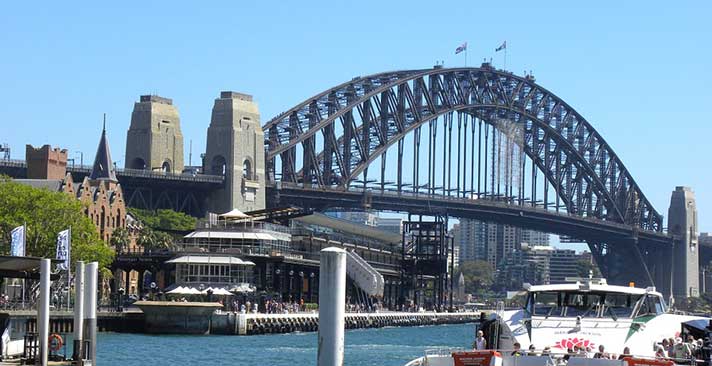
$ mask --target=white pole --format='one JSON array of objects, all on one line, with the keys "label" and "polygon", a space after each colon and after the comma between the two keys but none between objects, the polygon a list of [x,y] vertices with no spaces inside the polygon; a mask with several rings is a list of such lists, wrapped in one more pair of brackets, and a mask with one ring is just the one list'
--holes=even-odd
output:
[{"label": "white pole", "polygon": [[91,365],[96,365],[96,323],[97,301],[98,279],[98,262],[92,262],[86,265],[85,272],[84,315],[84,336],[83,338],[90,341],[88,353],[88,357],[91,361]]},{"label": "white pole", "polygon": [[342,366],[344,355],[344,323],[346,284],[346,252],[342,249],[334,247],[322,249],[320,257],[319,296],[319,319],[318,342],[318,366]]},{"label": "white pole", "polygon": [[38,313],[38,319],[40,354],[40,363],[42,366],[46,366],[48,362],[48,351],[49,329],[50,307],[50,259],[41,259],[40,264],[40,293]]},{"label": "white pole", "polygon": [[84,294],[85,278],[85,266],[83,261],[77,261],[76,265],[75,282],[75,292],[74,315],[74,341],[73,360],[79,360],[83,358],[82,346],[83,334],[84,310],[84,304],[85,298]]},{"label": "white pole", "polygon": [[71,308],[71,253],[72,233],[71,226],[69,226],[67,252],[67,266],[66,264],[67,272],[67,310],[69,311]]}]

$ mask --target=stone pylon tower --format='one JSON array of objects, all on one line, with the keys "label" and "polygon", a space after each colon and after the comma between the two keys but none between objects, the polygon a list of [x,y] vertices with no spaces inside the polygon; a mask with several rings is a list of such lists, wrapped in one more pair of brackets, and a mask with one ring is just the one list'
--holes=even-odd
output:
[{"label": "stone pylon tower", "polygon": [[668,230],[674,237],[672,283],[672,294],[678,301],[687,297],[699,295],[699,258],[697,213],[694,193],[691,188],[678,186],[672,193],[668,216]]},{"label": "stone pylon tower", "polygon": [[225,188],[213,193],[209,203],[209,211],[223,213],[236,208],[244,212],[265,209],[264,135],[261,127],[258,107],[251,95],[228,91],[223,91],[215,101],[207,136],[206,153],[203,160],[203,170],[205,174],[225,175],[226,181]]},{"label": "stone pylon tower", "polygon": [[141,169],[162,171],[176,173],[180,173],[184,170],[183,137],[180,127],[180,119],[177,108],[173,104],[171,99],[153,95],[142,95],[139,102],[135,103],[132,114],[130,127],[127,133],[125,167],[131,169]]}]

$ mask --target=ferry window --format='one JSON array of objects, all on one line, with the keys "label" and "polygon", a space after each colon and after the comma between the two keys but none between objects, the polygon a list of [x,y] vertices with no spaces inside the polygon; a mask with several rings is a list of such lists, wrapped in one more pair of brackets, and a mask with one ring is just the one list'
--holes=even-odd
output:
[{"label": "ferry window", "polygon": [[663,309],[659,298],[655,296],[646,296],[645,300],[642,302],[639,310],[637,316],[653,315],[662,313]]},{"label": "ferry window", "polygon": [[605,317],[609,316],[617,318],[620,317],[630,317],[634,306],[636,302],[639,297],[631,298],[631,294],[615,293],[607,293],[605,296],[605,307],[603,316]]},{"label": "ferry window", "polygon": [[534,294],[534,310],[533,315],[556,316],[560,315],[560,311],[559,306],[560,302],[559,297],[559,293],[555,292],[538,292]]},{"label": "ferry window", "polygon": [[564,297],[565,312],[565,316],[569,316],[596,317],[597,307],[600,303],[601,295],[588,293],[566,293]]},{"label": "ferry window", "polygon": [[665,309],[663,304],[660,298],[656,296],[654,296],[653,299],[656,314],[661,314],[665,313]]}]

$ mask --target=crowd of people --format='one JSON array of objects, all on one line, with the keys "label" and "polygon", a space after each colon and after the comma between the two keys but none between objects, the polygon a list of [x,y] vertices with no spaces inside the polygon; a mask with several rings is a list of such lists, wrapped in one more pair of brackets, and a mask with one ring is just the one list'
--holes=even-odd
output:
[{"label": "crowd of people", "polygon": [[[712,365],[712,344],[709,338],[699,339],[695,339],[692,335],[688,335],[683,341],[683,337],[671,338],[667,338],[656,344],[655,358],[662,360],[672,360],[678,363],[692,360],[705,365]],[[609,353],[606,349],[604,345],[600,345],[595,349],[591,347],[585,347],[577,345],[572,348],[568,348],[566,353],[562,359],[567,362],[571,357],[577,357],[601,359],[609,359],[620,360],[624,358],[633,356],[629,347],[624,347],[622,354]],[[534,344],[530,345],[527,350],[523,350],[520,343],[514,343],[510,356],[542,356],[551,355],[551,350],[548,346],[539,352]],[[478,330],[473,346],[474,350],[484,350],[488,349],[487,341],[482,330]]]}]

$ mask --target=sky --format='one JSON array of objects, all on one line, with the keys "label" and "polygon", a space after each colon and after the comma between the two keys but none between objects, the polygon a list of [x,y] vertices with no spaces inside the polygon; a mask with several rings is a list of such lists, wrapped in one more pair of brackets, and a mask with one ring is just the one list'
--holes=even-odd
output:
[{"label": "sky", "polygon": [[712,192],[709,145],[712,128],[708,111],[712,103],[712,28],[710,21],[712,1],[546,1],[471,1],[397,1],[319,2],[223,1],[207,2],[155,1],[102,3],[6,2],[0,6],[0,143],[9,143],[13,159],[24,159],[24,146],[49,144],[70,150],[70,157],[90,163],[96,150],[103,113],[107,113],[107,131],[114,160],[122,167],[126,135],[134,102],[143,94],[156,94],[173,99],[180,112],[187,164],[191,139],[194,165],[204,150],[212,103],[222,89],[252,94],[260,106],[262,123],[313,95],[356,76],[398,69],[427,68],[442,60],[446,67],[464,65],[464,54],[454,55],[455,47],[468,41],[467,61],[472,67],[491,57],[496,67],[503,67],[503,54],[493,50],[507,40],[507,69],[517,74],[532,71],[540,85],[558,95],[589,121],[611,145],[658,211],[666,215],[672,189],[680,185],[691,186],[696,192],[700,231],[712,231]]}]

